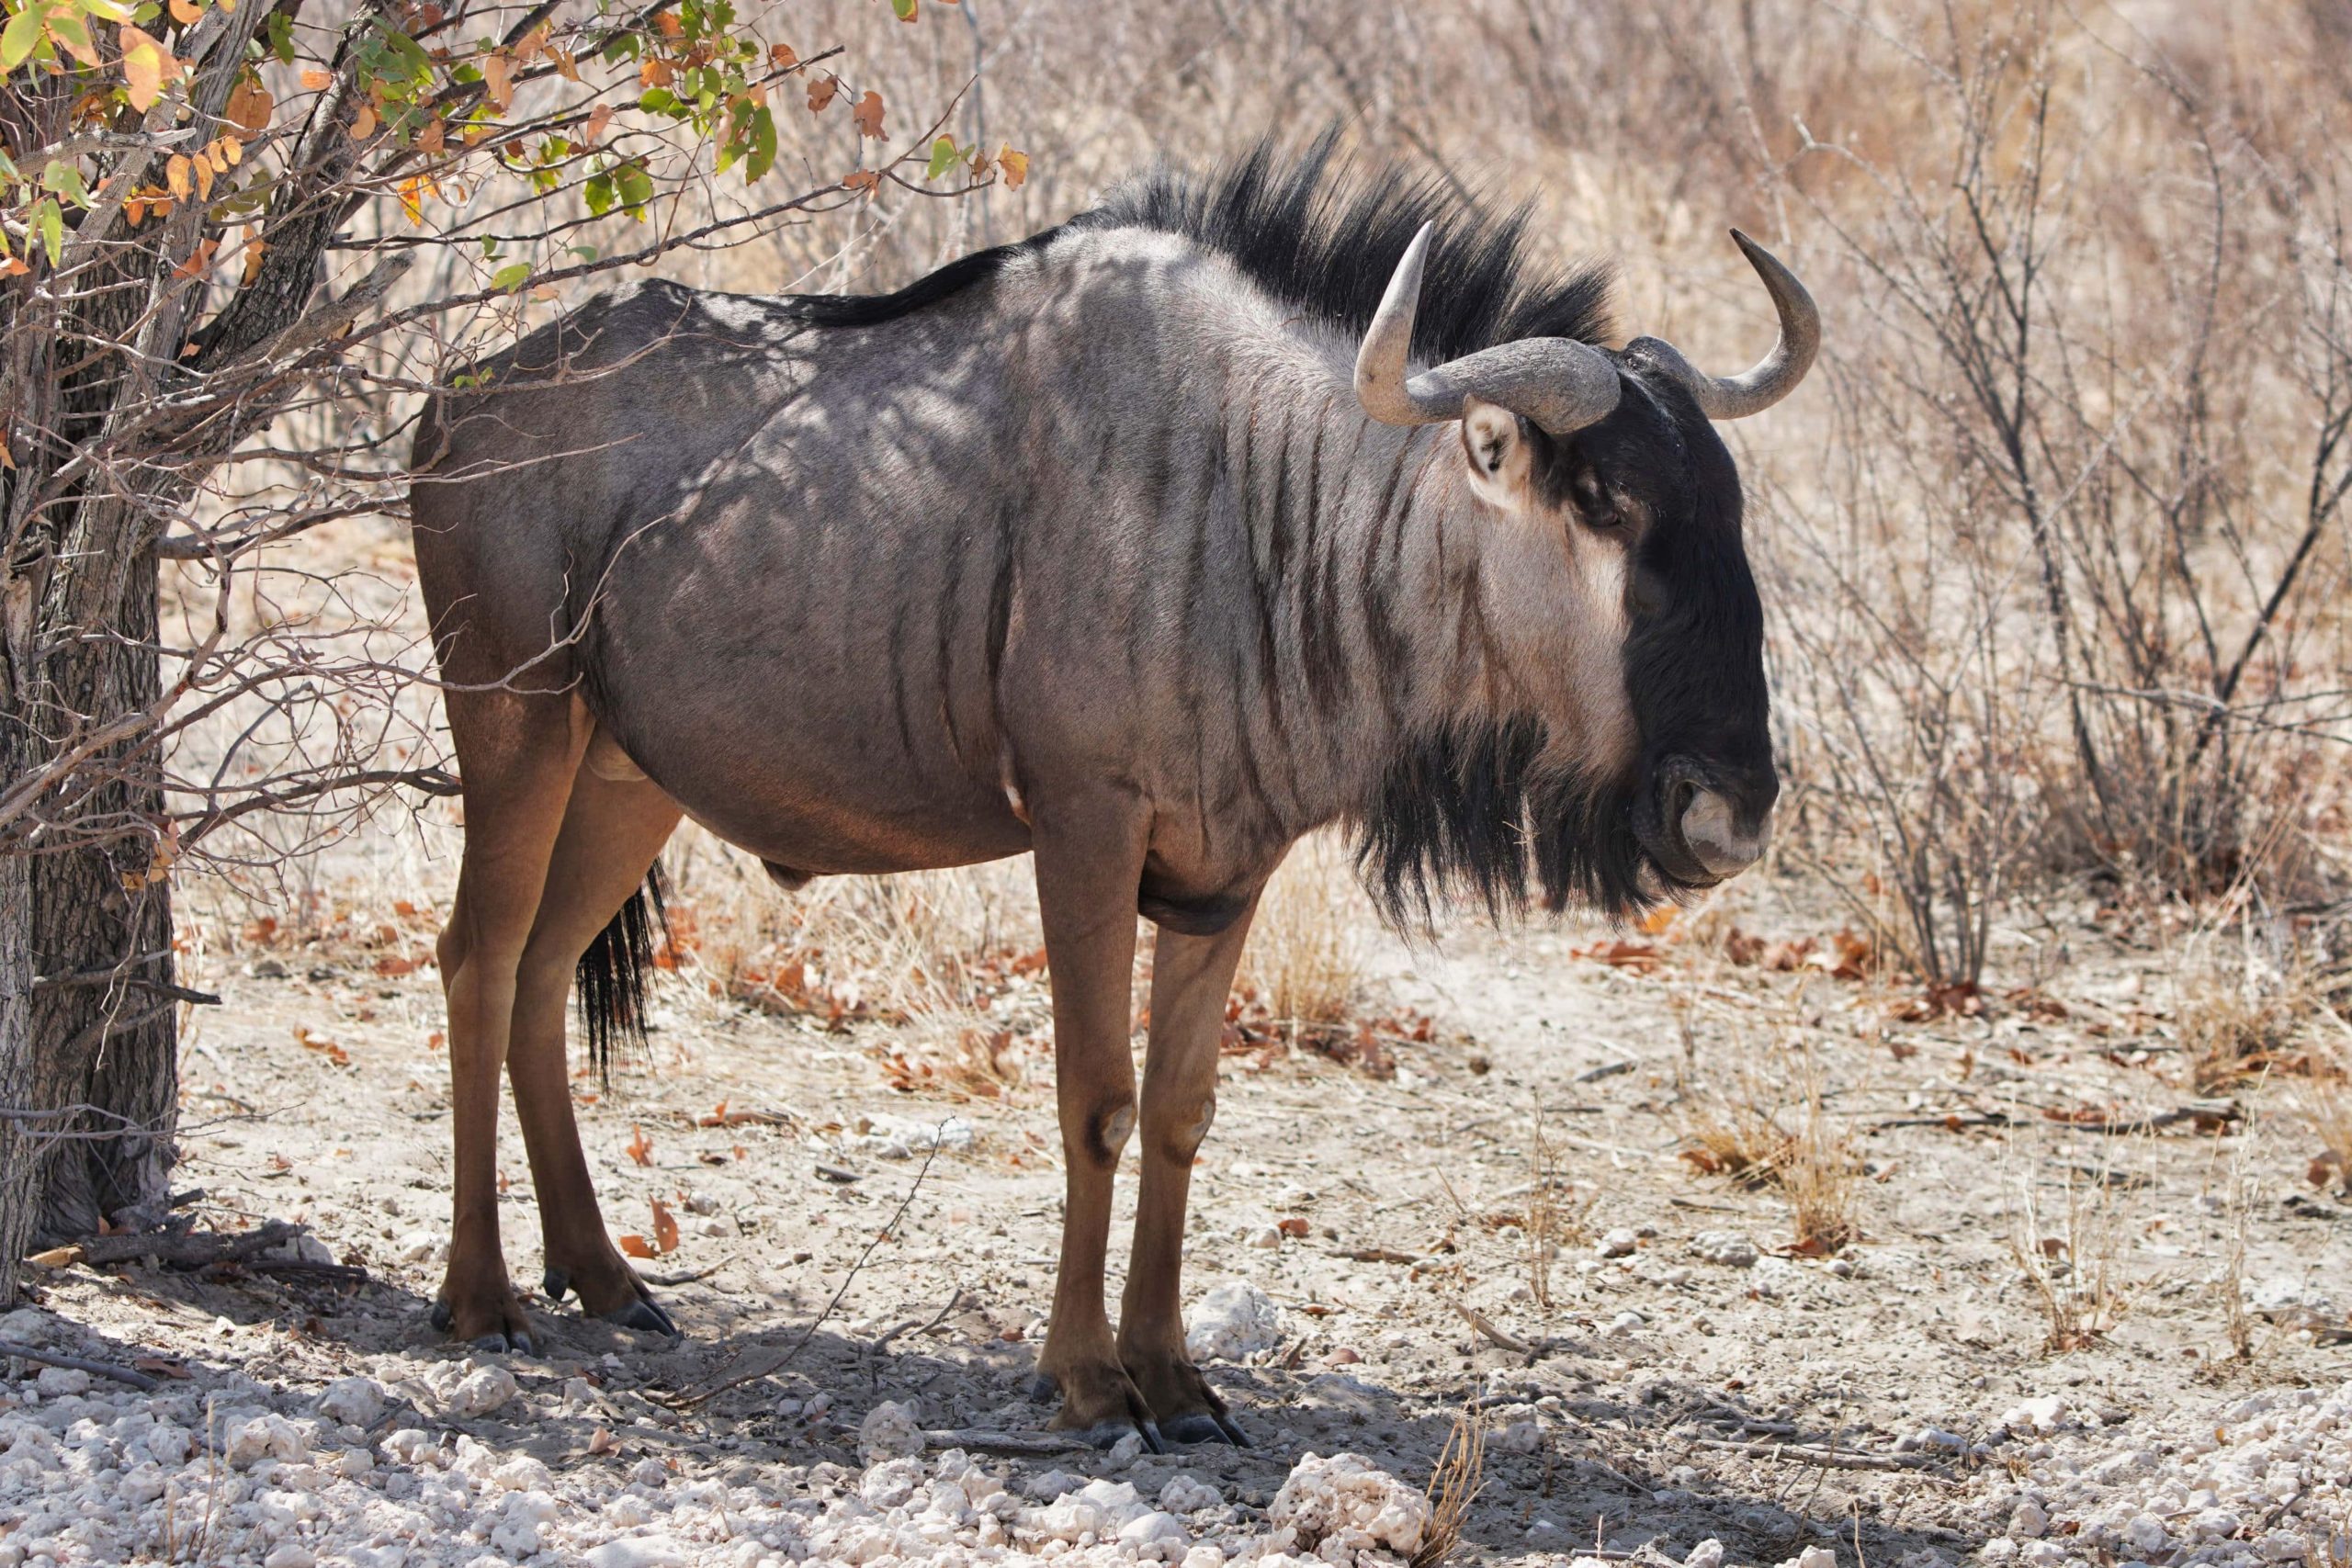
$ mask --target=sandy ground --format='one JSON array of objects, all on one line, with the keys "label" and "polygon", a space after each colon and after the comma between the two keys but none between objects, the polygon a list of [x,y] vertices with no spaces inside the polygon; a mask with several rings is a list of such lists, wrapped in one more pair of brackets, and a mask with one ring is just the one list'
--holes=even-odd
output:
[{"label": "sandy ground", "polygon": [[[892,1029],[679,1003],[688,979],[664,978],[650,1062],[579,1090],[586,1144],[615,1231],[677,1239],[644,1267],[686,1334],[673,1344],[543,1309],[537,1357],[498,1363],[442,1342],[425,1325],[447,1213],[447,1082],[434,974],[378,975],[373,953],[283,947],[233,954],[186,1062],[185,1179],[199,1228],[295,1221],[316,1241],[243,1267],[32,1269],[35,1298],[0,1333],[157,1375],[153,1394],[25,1362],[0,1395],[0,1562],[571,1562],[1182,1560],[1190,1568],[1324,1548],[1332,1562],[1410,1543],[1335,1540],[1281,1495],[1303,1456],[1351,1452],[1419,1493],[1465,1407],[1485,1423],[1484,1481],[1459,1548],[1467,1558],[1868,1563],[2325,1561],[2330,1534],[2352,1529],[2352,1222],[2303,1176],[2312,1152],[2276,1091],[2238,1093],[2234,1118],[2163,1117],[2189,1104],[2167,1007],[2173,959],[2081,920],[2062,976],[1982,1016],[1903,1022],[1904,995],[1831,976],[1830,919],[1771,897],[1746,916],[1767,938],[1819,937],[1830,956],[1779,971],[1693,939],[1612,951],[1594,931],[1454,931],[1434,949],[1379,948],[1376,1016],[1433,1019],[1432,1038],[1384,1040],[1394,1075],[1261,1044],[1227,1054],[1219,1118],[1196,1183],[1187,1291],[1272,1312],[1209,1371],[1257,1446],[1172,1453],[1011,1452],[1051,1415],[1025,1397],[1050,1292],[1061,1192],[1047,1084],[973,1099],[905,1074]],[[1704,1173],[1681,1156],[1699,1109],[1747,1085],[1795,1127],[1792,1076],[1817,1072],[1826,1128],[1853,1151],[1861,1238],[1834,1257],[1781,1256],[1793,1233],[1785,1197]],[[2103,1336],[2060,1352],[2019,1246],[2064,1294],[2106,1280],[2121,1314]],[[507,1254],[518,1281],[539,1277],[530,1182],[510,1120],[503,1146]],[[1548,1202],[1564,1235],[1547,1268],[1530,1236]],[[1001,1004],[1035,1025],[1044,996],[1034,980]],[[2233,1300],[2253,1354],[2232,1354]],[[677,1400],[752,1373],[700,1404]]]}]

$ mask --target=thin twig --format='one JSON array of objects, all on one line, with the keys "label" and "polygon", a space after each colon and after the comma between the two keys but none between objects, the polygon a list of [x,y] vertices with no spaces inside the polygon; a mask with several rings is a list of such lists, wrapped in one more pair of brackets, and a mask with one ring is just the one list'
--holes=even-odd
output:
[{"label": "thin twig", "polygon": [[158,1380],[146,1374],[111,1363],[53,1353],[11,1341],[0,1340],[0,1356],[15,1357],[46,1365],[78,1371],[122,1382],[144,1392],[151,1392],[161,1386]]},{"label": "thin twig", "polygon": [[776,1372],[791,1363],[832,1314],[877,1245],[895,1231],[922,1189],[940,1148],[944,1120],[934,1134],[920,1170],[888,1223],[870,1238],[821,1312],[791,1345],[769,1363],[736,1374],[699,1392],[663,1397],[662,1402],[682,1410],[701,1405],[720,1393]]}]

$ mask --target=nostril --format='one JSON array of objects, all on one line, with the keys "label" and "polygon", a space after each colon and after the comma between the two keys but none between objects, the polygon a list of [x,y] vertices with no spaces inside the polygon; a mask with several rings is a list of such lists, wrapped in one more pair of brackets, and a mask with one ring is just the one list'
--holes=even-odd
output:
[{"label": "nostril", "polygon": [[1703,867],[1719,876],[1729,876],[1753,863],[1761,854],[1770,836],[1770,810],[1753,831],[1741,831],[1737,814],[1730,798],[1715,790],[1700,790],[1677,819],[1684,844]]}]

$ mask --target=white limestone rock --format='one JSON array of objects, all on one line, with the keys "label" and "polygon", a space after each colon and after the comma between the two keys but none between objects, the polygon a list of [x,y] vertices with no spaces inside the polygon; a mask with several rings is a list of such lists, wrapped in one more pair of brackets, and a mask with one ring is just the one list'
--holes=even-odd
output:
[{"label": "white limestone rock", "polygon": [[1213,1288],[1193,1308],[1187,1321],[1187,1350],[1196,1361],[1211,1359],[1239,1361],[1253,1354],[1271,1351],[1282,1344],[1283,1329],[1280,1309],[1265,1292],[1247,1281],[1233,1281]]}]

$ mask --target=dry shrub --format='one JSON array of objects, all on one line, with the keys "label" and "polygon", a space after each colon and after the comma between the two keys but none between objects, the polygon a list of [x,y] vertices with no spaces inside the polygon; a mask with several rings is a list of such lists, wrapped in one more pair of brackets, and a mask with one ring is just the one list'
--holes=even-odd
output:
[{"label": "dry shrub", "polygon": [[1425,1492],[1431,1507],[1431,1521],[1421,1547],[1411,1556],[1409,1568],[1434,1568],[1451,1557],[1459,1546],[1469,1511],[1483,1489],[1483,1468],[1486,1415],[1473,1402],[1457,1414]]},{"label": "dry shrub", "polygon": [[2063,1173],[2063,1209],[2054,1218],[2047,1213],[2039,1193],[2038,1162],[2025,1161],[2014,1143],[2006,1150],[2012,1166],[2009,1186],[2012,1254],[2041,1307],[2047,1325],[2045,1348],[2055,1353],[2084,1348],[2102,1339],[2120,1320],[2130,1305],[2120,1266],[2125,1233],[2105,1170],[2087,1179],[2070,1168]]},{"label": "dry shrub", "polygon": [[1334,832],[1315,834],[1296,844],[1263,893],[1244,955],[1239,987],[1254,992],[1278,1023],[1295,1033],[1332,1030],[1347,1021],[1363,980],[1365,902],[1355,881],[1345,844]]}]

